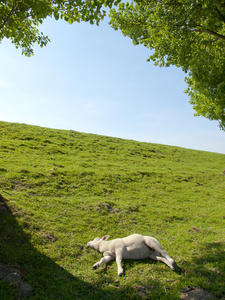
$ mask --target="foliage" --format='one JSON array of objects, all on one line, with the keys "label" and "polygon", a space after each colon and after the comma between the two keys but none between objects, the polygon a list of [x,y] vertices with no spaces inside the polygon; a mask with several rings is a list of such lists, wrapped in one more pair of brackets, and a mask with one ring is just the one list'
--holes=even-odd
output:
[{"label": "foliage", "polygon": [[108,0],[97,0],[93,1],[87,0],[73,0],[75,1],[67,0],[49,0],[45,1],[41,0],[2,0],[0,3],[0,43],[4,37],[11,40],[17,48],[22,47],[22,53],[30,57],[33,53],[33,44],[36,43],[43,47],[49,42],[49,38],[39,31],[38,26],[48,17],[53,17],[57,20],[62,19],[70,23],[83,21],[98,24],[100,20],[104,17],[106,13],[102,8],[103,6],[110,7],[112,6],[113,2],[118,3],[118,1]]},{"label": "foliage", "polygon": [[[0,214],[0,262],[20,269],[24,281],[32,287],[32,293],[28,299],[153,299],[180,299],[180,291],[187,286],[203,288],[208,290],[219,298],[224,297],[225,264],[224,257],[224,175],[225,155],[192,150],[81,133],[73,131],[57,130],[4,122],[0,122],[0,193],[5,197],[12,214]],[[102,267],[97,271],[90,268],[102,256],[86,246],[87,242],[97,236],[108,234],[113,238],[128,235],[132,233],[154,236],[177,262],[184,272],[172,272],[166,265],[149,260],[139,261],[124,261],[125,276],[117,278],[116,262],[109,263],[107,268]],[[17,293],[9,283],[0,281],[0,299],[17,299]]]},{"label": "foliage", "polygon": [[211,120],[218,120],[220,128],[225,131],[225,64],[224,53],[221,49],[215,48],[210,51],[205,53],[203,57],[199,57],[197,61],[190,69],[189,77],[186,78],[186,82],[188,83],[188,88],[186,91],[190,97],[190,102],[193,106],[196,112],[196,115],[205,117]]},{"label": "foliage", "polygon": [[197,115],[201,115],[210,119],[219,121],[221,129],[225,129],[225,25],[225,2],[222,0],[197,0],[191,1],[183,0],[175,1],[171,0],[159,1],[157,0],[153,1],[139,0],[134,2],[120,3],[117,11],[115,8],[111,10],[110,16],[111,18],[110,23],[115,30],[120,29],[125,36],[129,36],[135,44],[142,44],[155,52],[148,59],[155,61],[155,65],[166,66],[175,65],[182,68],[185,72],[189,72],[189,76],[186,80],[189,86],[187,92],[191,98],[190,102],[196,111]]}]

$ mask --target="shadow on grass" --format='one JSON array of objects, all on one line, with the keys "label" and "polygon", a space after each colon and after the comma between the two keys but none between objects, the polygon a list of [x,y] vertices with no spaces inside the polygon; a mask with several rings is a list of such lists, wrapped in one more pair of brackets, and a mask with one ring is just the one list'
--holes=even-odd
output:
[{"label": "shadow on grass", "polygon": [[216,242],[206,243],[200,250],[201,255],[193,259],[192,274],[193,282],[197,282],[198,286],[206,289],[213,293],[216,297],[220,299],[225,297],[224,287],[225,279],[225,261],[224,257],[225,249],[225,241],[218,241]]},{"label": "shadow on grass", "polygon": [[0,287],[0,299],[16,299],[20,298],[35,299],[128,299],[168,299],[180,299],[172,295],[172,292],[168,291],[158,282],[151,282],[150,279],[146,285],[138,284],[138,278],[134,286],[120,285],[114,280],[111,286],[103,275],[98,281],[98,285],[90,284],[73,275],[58,265],[50,258],[37,251],[30,242],[29,238],[18,223],[9,202],[0,193]]}]

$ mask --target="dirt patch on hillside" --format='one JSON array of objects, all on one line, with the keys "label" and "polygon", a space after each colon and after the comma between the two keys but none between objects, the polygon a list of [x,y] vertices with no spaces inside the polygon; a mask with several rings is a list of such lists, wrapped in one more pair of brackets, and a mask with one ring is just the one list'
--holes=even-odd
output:
[{"label": "dirt patch on hillside", "polygon": [[18,296],[22,298],[24,297],[28,297],[31,294],[32,290],[31,286],[25,282],[24,281],[22,272],[19,267],[9,267],[8,265],[1,263],[0,264],[0,280],[2,280],[8,282],[13,285],[17,289],[18,293]]},{"label": "dirt patch on hillside", "polygon": [[214,295],[210,293],[206,290],[200,289],[201,288],[196,288],[189,286],[187,287],[181,291],[182,293],[181,298],[179,299],[192,300],[208,300],[217,299]]}]

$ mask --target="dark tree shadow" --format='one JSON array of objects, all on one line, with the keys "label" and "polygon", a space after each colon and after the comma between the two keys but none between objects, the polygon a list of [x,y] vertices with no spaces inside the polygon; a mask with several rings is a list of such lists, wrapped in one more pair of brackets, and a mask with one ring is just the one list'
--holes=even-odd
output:
[{"label": "dark tree shadow", "polygon": [[[151,299],[159,299],[157,295],[161,295],[162,299],[166,299],[167,295],[170,299],[178,300],[179,298],[173,295],[172,291],[165,292],[165,287],[159,282],[152,282],[150,278],[148,283],[144,285],[138,283],[134,286],[119,286],[117,281],[112,280],[113,284],[111,285],[105,282],[105,278],[100,273],[95,275],[99,277],[97,286],[86,282],[69,273],[68,271],[56,264],[53,260],[39,252],[30,242],[28,237],[17,221],[13,209],[8,202],[0,193],[0,300],[25,298],[30,299],[122,299],[129,299],[128,295],[133,295],[131,299],[150,299],[148,294],[152,295]],[[133,262],[130,262],[127,267],[131,266]],[[107,288],[100,288],[107,285]]]},{"label": "dark tree shadow", "polygon": [[86,297],[90,293],[99,293],[98,289],[72,275],[49,258],[37,251],[29,241],[29,237],[24,232],[16,220],[11,209],[8,204],[9,202],[0,194],[0,279],[0,283],[2,286],[0,294],[0,299],[14,299],[20,297],[30,297],[34,299],[81,299]]}]

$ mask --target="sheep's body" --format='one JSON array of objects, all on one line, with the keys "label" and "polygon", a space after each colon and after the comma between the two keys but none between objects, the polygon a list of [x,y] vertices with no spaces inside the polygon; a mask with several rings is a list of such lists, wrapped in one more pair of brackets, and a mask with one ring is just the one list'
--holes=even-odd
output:
[{"label": "sheep's body", "polygon": [[97,269],[101,264],[106,263],[116,258],[116,260],[118,267],[118,275],[122,275],[123,271],[121,264],[122,259],[129,259],[136,260],[148,258],[155,260],[161,261],[168,265],[173,271],[175,267],[175,263],[173,259],[168,255],[166,251],[162,249],[160,244],[155,238],[148,236],[143,236],[138,234],[134,234],[124,238],[115,239],[107,242],[109,236],[105,236],[101,239],[96,237],[93,241],[88,242],[87,246],[88,246],[102,253],[104,257],[100,261],[93,265],[93,269]]}]

